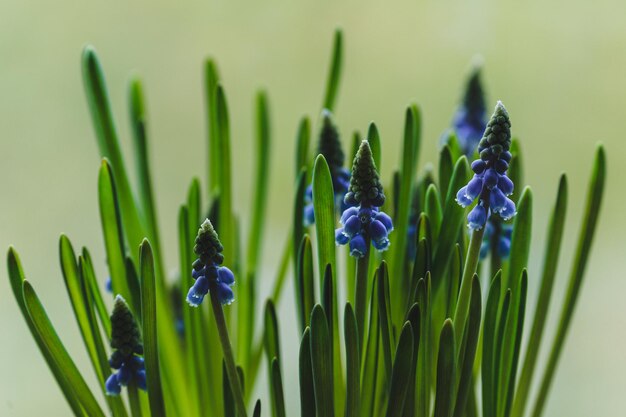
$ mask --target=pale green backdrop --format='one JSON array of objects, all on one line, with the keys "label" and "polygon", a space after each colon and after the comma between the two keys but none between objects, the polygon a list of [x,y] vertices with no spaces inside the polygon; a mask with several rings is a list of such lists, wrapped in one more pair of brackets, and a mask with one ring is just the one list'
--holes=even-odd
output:
[{"label": "pale green backdrop", "polygon": [[[626,4],[622,1],[435,1],[339,2],[321,1],[206,2],[165,1],[103,2],[58,0],[53,2],[3,0],[0,4],[0,249],[13,243],[20,252],[26,271],[79,365],[95,384],[66,296],[57,259],[57,240],[62,231],[77,244],[91,247],[101,280],[106,276],[96,194],[98,155],[83,94],[79,62],[81,47],[93,43],[102,59],[122,138],[128,139],[125,86],[133,70],[142,76],[146,84],[152,158],[160,220],[169,265],[177,264],[176,214],[191,177],[205,175],[205,122],[203,118],[202,61],[209,55],[217,59],[227,91],[231,112],[236,210],[245,216],[250,202],[253,96],[259,86],[270,91],[274,143],[268,235],[264,249],[265,279],[270,282],[286,231],[291,202],[293,138],[300,115],[318,116],[334,27],[341,26],[345,33],[345,69],[336,114],[345,140],[355,128],[364,131],[370,119],[378,123],[384,144],[382,172],[386,181],[398,158],[404,107],[413,99],[422,107],[424,124],[422,164],[436,159],[438,135],[448,124],[472,55],[483,54],[489,101],[503,100],[511,114],[514,134],[522,138],[527,182],[535,191],[533,247],[529,289],[533,308],[545,227],[560,172],[570,174],[570,203],[564,252],[555,300],[562,296],[595,144],[604,141],[608,157],[608,191],[587,277],[545,416],[624,416],[623,396],[626,385],[625,289],[626,173],[624,128],[626,109]],[[67,416],[69,410],[19,315],[3,266],[0,270],[0,416]],[[294,313],[289,286],[280,309],[286,363],[296,364]],[[297,416],[296,368],[285,367],[286,391],[292,416]]]}]

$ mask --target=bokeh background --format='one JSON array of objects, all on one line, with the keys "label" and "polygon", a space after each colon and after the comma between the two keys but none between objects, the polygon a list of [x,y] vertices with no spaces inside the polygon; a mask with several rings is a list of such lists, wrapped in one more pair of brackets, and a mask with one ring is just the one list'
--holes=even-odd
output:
[{"label": "bokeh background", "polygon": [[[345,37],[344,72],[336,114],[347,147],[353,129],[365,131],[369,120],[377,121],[383,140],[382,174],[387,180],[399,157],[404,107],[414,99],[423,109],[423,139],[421,167],[436,159],[438,137],[449,123],[472,57],[478,52],[485,58],[484,80],[491,104],[501,98],[511,113],[514,134],[522,139],[526,171],[525,182],[533,187],[535,198],[529,309],[533,310],[548,211],[552,207],[559,174],[565,170],[571,178],[565,242],[554,302],[563,296],[596,141],[605,142],[608,155],[608,188],[592,256],[580,300],[547,407],[546,416],[624,416],[623,397],[626,385],[624,239],[626,226],[624,117],[626,106],[626,3],[617,0],[530,2],[472,1],[308,2],[172,1],[99,2],[3,0],[0,4],[0,247],[17,246],[29,279],[33,282],[70,352],[95,385],[69,304],[59,268],[57,246],[59,233],[67,233],[76,246],[87,245],[93,252],[101,281],[106,276],[96,191],[99,158],[84,96],[79,63],[81,48],[87,43],[94,44],[103,63],[120,133],[129,151],[126,89],[130,74],[139,73],[146,87],[152,162],[160,220],[169,266],[177,265],[176,214],[192,176],[205,177],[206,124],[203,117],[202,64],[207,55],[217,58],[230,103],[236,209],[246,225],[251,195],[253,96],[259,87],[269,91],[274,146],[267,237],[263,255],[265,281],[268,288],[287,229],[292,194],[294,138],[298,120],[304,114],[318,118],[334,28],[343,27]],[[69,409],[30,336],[10,291],[5,268],[0,268],[0,412],[1,416],[69,415]],[[290,285],[280,309],[286,363],[295,363],[296,339]],[[297,398],[296,367],[285,367],[286,395],[294,405]],[[553,329],[557,309],[553,309],[548,329]]]}]

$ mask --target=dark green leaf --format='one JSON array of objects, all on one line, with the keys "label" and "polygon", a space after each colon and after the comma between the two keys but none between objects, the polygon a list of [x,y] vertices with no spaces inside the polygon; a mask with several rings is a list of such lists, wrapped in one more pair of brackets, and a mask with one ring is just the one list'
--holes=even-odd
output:
[{"label": "dark green leaf", "polygon": [[450,319],[445,320],[440,336],[438,357],[437,362],[437,375],[436,390],[434,412],[434,417],[451,417],[454,405],[454,394],[456,367],[456,363],[455,359],[456,351],[453,325]]},{"label": "dark green leaf", "polygon": [[313,376],[311,349],[311,341],[310,339],[311,331],[308,326],[304,331],[300,346],[299,355],[299,377],[300,395],[301,417],[316,417],[316,401]]},{"label": "dark green leaf", "polygon": [[58,369],[53,373],[63,373],[87,415],[97,417],[104,417],[104,414],[86,383],[77,367],[63,345],[38,298],[33,288],[27,280],[23,280],[22,289],[25,305],[33,324],[34,328],[39,335],[43,348],[46,349],[51,360],[50,364]]},{"label": "dark green leaf", "polygon": [[346,400],[346,410],[345,417],[360,417],[360,370],[359,337],[355,315],[350,303],[347,302],[344,313],[344,333],[346,353],[346,379],[347,383]]},{"label": "dark green leaf", "polygon": [[271,383],[272,405],[273,415],[275,417],[286,417],[285,409],[283,389],[281,373],[280,364],[277,358],[274,358],[271,362],[271,375],[270,379]]},{"label": "dark green leaf", "polygon": [[403,327],[400,336],[397,348],[392,372],[387,410],[386,417],[400,417],[403,415],[404,405],[410,380],[413,374],[414,362],[414,357],[413,353],[414,347],[414,334],[410,322],[406,322]]},{"label": "dark green leaf", "polygon": [[334,410],[334,392],[333,369],[333,357],[332,344],[326,316],[323,309],[320,305],[316,305],[313,310],[311,317],[311,329],[310,336],[311,358],[313,380],[314,384],[316,409],[319,417],[332,417],[335,415]]},{"label": "dark green leaf", "polygon": [[333,50],[326,85],[323,108],[333,111],[340,80],[343,57],[343,37],[341,29],[336,29],[334,36]]}]

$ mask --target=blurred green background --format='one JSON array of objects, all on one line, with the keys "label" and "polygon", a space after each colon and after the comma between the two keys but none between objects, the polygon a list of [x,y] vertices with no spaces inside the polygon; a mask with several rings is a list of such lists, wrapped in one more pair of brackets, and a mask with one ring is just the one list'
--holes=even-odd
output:
[{"label": "blurred green background", "polygon": [[[244,2],[230,1],[41,2],[2,0],[0,8],[0,248],[13,243],[20,252],[28,278],[33,282],[70,351],[95,385],[66,295],[57,255],[58,235],[66,232],[76,246],[90,246],[102,281],[106,275],[96,191],[99,158],[82,88],[79,59],[83,45],[93,43],[103,63],[120,133],[130,151],[125,88],[134,70],[145,80],[153,169],[160,220],[169,266],[177,265],[176,214],[192,176],[205,176],[206,123],[203,117],[202,64],[207,55],[217,58],[230,103],[236,209],[246,225],[251,193],[253,95],[260,86],[269,92],[274,146],[267,241],[264,247],[264,279],[269,287],[287,229],[292,197],[294,138],[298,120],[304,113],[318,119],[334,28],[344,28],[345,51],[344,72],[336,115],[346,146],[354,129],[365,131],[369,120],[377,121],[383,140],[382,176],[387,180],[398,160],[404,107],[413,99],[423,108],[422,168],[436,159],[438,136],[450,123],[472,55],[480,53],[485,61],[484,79],[491,104],[501,98],[511,114],[514,134],[522,139],[527,182],[535,191],[534,221],[529,308],[533,308],[548,212],[553,205],[559,173],[566,171],[570,177],[570,199],[564,248],[554,301],[561,299],[578,228],[595,142],[605,142],[608,156],[608,187],[595,245],[575,317],[545,416],[624,416],[623,390],[626,385],[624,246],[626,200],[622,183],[626,175],[623,129],[626,106],[626,3],[616,0],[588,2],[408,1],[379,2]],[[0,271],[0,416],[69,415],[69,409],[32,340],[11,295],[4,267]],[[290,285],[280,309],[286,363],[296,364],[296,336]],[[285,367],[286,395],[293,406],[298,396],[295,367]],[[558,312],[553,309],[550,330]]]}]

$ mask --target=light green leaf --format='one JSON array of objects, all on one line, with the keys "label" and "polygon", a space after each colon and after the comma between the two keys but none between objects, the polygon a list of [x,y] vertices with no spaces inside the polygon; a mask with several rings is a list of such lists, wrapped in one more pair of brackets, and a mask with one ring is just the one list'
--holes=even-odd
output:
[{"label": "light green leaf", "polygon": [[341,29],[336,29],[334,36],[333,51],[331,61],[327,78],[326,85],[323,108],[333,111],[339,86],[340,81],[343,56],[343,35]]}]

